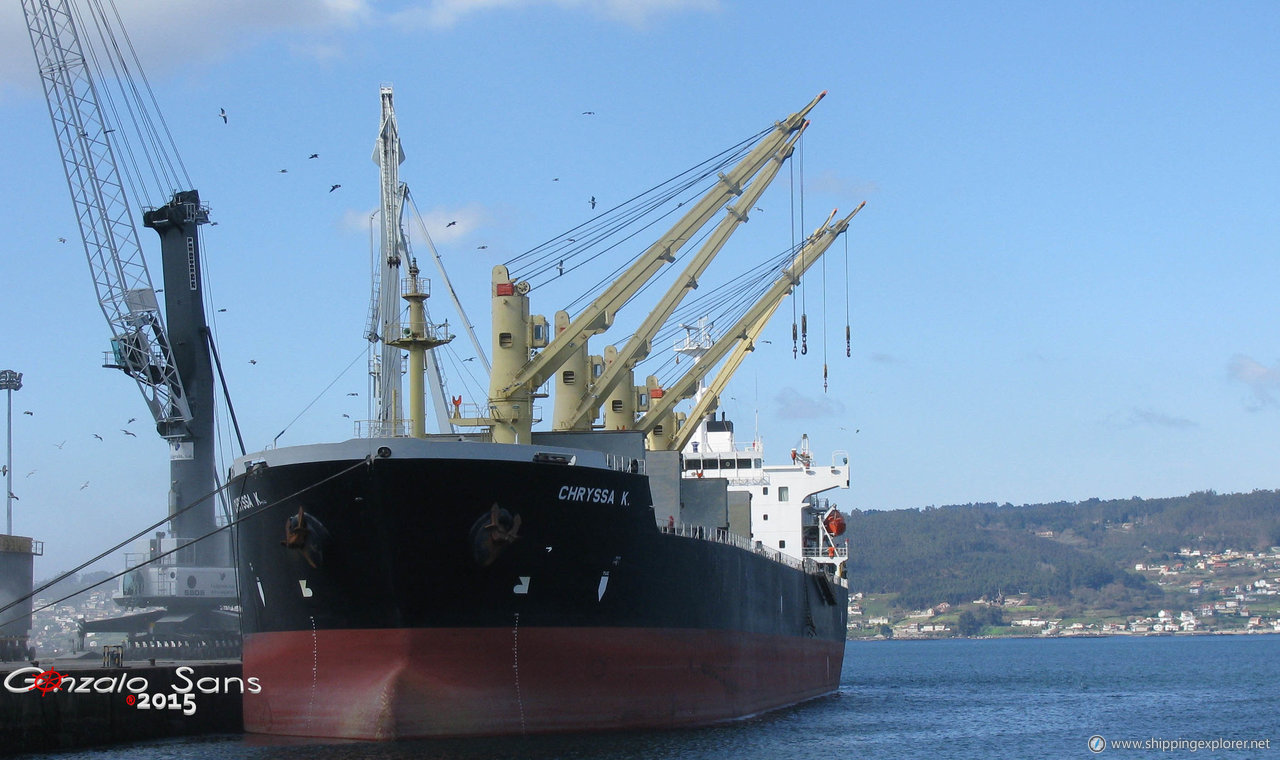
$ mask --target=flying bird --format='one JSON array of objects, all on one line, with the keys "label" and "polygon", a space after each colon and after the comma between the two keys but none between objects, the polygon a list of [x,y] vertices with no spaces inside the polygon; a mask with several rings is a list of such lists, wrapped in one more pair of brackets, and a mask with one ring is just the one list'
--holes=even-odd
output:
[{"label": "flying bird", "polygon": [[308,156],[308,159],[315,159],[319,158],[317,153],[313,153]]},{"label": "flying bird", "polygon": [[34,469],[27,473],[26,478],[28,478],[32,476],[32,475],[36,473],[36,469]]},{"label": "flying bird", "polygon": [[66,442],[65,440],[57,444],[54,444],[56,448],[60,450],[62,449]]},{"label": "flying bird", "polygon": [[126,424],[131,424],[136,421],[136,417],[132,417],[128,420],[127,420]]},{"label": "flying bird", "polygon": [[595,111],[584,111],[583,113],[582,111],[582,115],[595,115]]},{"label": "flying bird", "polygon": [[257,362],[256,359],[250,359],[249,362],[252,365],[256,365]]},{"label": "flying bird", "polygon": [[137,437],[136,434],[126,429],[121,429],[122,432],[128,436],[133,437]]},{"label": "flying bird", "polygon": [[18,496],[11,491],[8,493],[10,499],[16,501],[20,500]]},{"label": "flying bird", "polygon": [[477,250],[483,250],[488,248],[488,246],[486,245],[482,245],[477,247]]},{"label": "flying bird", "polygon": [[347,393],[347,396],[358,396],[359,394],[355,392],[351,392]]},{"label": "flying bird", "polygon": [[560,178],[556,177],[551,181],[556,182],[558,182]]},{"label": "flying bird", "polygon": [[288,170],[286,169],[282,169],[277,173],[288,173]]},{"label": "flying bird", "polygon": [[79,490],[85,490],[88,486],[90,481],[86,481],[81,485]]},{"label": "flying bird", "polygon": [[224,313],[228,310],[226,308],[217,309],[218,313]]},{"label": "flying bird", "polygon": [[590,206],[593,210],[596,206],[596,200],[594,196],[591,196],[589,203],[590,203]]},{"label": "flying bird", "polygon": [[219,114],[224,122],[224,124],[228,123],[228,117],[225,108],[221,108]]},{"label": "flying bird", "polygon": [[473,361],[477,358],[473,356],[465,359],[462,361],[465,362]]},{"label": "flying bird", "polygon": [[458,221],[454,220],[447,223],[446,227],[451,227],[456,225]]},{"label": "flying bird", "polygon": [[91,435],[93,436],[93,437],[100,441],[103,441],[103,438],[98,434],[95,433]]},{"label": "flying bird", "polygon": [[62,237],[59,237],[58,240],[59,243],[64,243],[66,242],[66,238]]},{"label": "flying bird", "polygon": [[343,413],[341,417],[350,419],[350,415],[345,413]]},{"label": "flying bird", "polygon": [[24,415],[33,416],[35,414],[31,411],[27,410],[23,412]]},{"label": "flying bird", "polygon": [[329,192],[331,193],[337,189],[338,189],[342,186],[339,184],[333,184],[330,189]]}]

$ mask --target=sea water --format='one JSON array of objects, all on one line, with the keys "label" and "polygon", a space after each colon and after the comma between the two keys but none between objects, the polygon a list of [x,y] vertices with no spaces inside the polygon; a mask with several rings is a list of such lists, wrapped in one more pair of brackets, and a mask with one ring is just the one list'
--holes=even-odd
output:
[{"label": "sea water", "polygon": [[753,718],[703,729],[464,740],[428,740],[385,743],[279,740],[248,735],[200,737],[59,754],[60,759],[211,760],[228,757],[312,760],[553,760],[629,760],[696,759],[701,760],[895,758],[1195,757],[1237,759],[1280,756],[1280,635],[1239,635],[848,642],[841,687],[834,695]]}]

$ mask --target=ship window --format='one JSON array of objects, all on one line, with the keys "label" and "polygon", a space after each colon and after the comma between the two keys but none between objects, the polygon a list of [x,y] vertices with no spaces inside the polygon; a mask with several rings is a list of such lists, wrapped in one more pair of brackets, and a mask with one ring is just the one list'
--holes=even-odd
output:
[{"label": "ship window", "polygon": [[769,519],[768,514],[763,514],[762,517],[763,520],[766,521]]},{"label": "ship window", "polygon": [[780,549],[784,549],[786,545],[785,540],[779,540],[779,544],[778,545]]},{"label": "ship window", "polygon": [[563,383],[567,385],[571,385],[575,383],[576,376],[574,370],[565,370],[562,374],[562,379]]},{"label": "ship window", "polygon": [[502,348],[511,348],[513,345],[513,338],[512,333],[507,332],[499,333],[499,346]]},{"label": "ship window", "polygon": [[685,462],[685,470],[687,471],[700,469],[702,463],[700,459],[687,459]]},{"label": "ship window", "polygon": [[758,469],[762,467],[762,460],[760,459],[754,459],[753,462],[753,466]]},{"label": "ship window", "polygon": [[709,470],[718,470],[720,465],[718,459],[707,459],[703,460],[704,464],[704,469]]},{"label": "ship window", "polygon": [[751,469],[751,459],[737,459],[737,465],[738,469]]},{"label": "ship window", "polygon": [[734,459],[722,459],[721,462],[721,469],[734,469]]},{"label": "ship window", "polygon": [[662,436],[664,433],[664,426],[660,424],[659,425],[655,425],[653,429],[652,434],[656,436]]},{"label": "ship window", "polygon": [[611,408],[612,412],[617,413],[623,412],[623,400],[613,400],[611,403]]},{"label": "ship window", "polygon": [[785,502],[789,500],[789,487],[785,486],[780,486],[778,492],[778,502]]},{"label": "ship window", "polygon": [[764,495],[768,495],[769,491],[769,487],[768,486],[764,486],[762,490],[762,494]]},{"label": "ship window", "polygon": [[546,340],[545,335],[545,325],[536,323],[532,327],[532,337],[534,343],[542,343]]},{"label": "ship window", "polygon": [[592,365],[592,377],[596,378],[600,377],[603,373],[603,364],[596,363]]}]

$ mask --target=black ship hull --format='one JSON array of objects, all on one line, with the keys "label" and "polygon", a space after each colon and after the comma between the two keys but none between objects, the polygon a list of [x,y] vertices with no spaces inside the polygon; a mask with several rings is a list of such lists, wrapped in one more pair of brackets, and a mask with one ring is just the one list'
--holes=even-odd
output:
[{"label": "black ship hull", "polygon": [[833,692],[840,682],[848,591],[821,570],[772,556],[724,530],[700,529],[687,536],[667,527],[663,509],[656,515],[642,461],[609,461],[528,446],[424,442],[393,438],[269,452],[232,484],[238,516],[236,547],[240,574],[245,675],[258,678],[263,691],[245,696],[245,729],[260,733],[378,739],[694,725],[741,717]]}]

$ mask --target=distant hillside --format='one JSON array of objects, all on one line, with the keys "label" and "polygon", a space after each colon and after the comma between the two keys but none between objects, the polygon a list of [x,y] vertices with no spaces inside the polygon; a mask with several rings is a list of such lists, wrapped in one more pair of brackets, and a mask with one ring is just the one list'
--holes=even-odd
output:
[{"label": "distant hillside", "polygon": [[1135,564],[1165,558],[1181,549],[1259,551],[1280,544],[1280,492],[1272,491],[1220,495],[1208,490],[1183,497],[1146,500],[1140,499],[1025,505],[970,504],[918,510],[854,511],[849,517],[850,557],[848,566],[851,588],[869,593],[897,593],[900,606],[921,608],[944,601],[956,604],[1002,593],[1024,593],[1061,602],[1095,601],[1101,596],[1121,607],[1158,598],[1162,591],[1132,570]]},{"label": "distant hillside", "polygon": [[[115,587],[113,583],[102,583],[112,575],[112,571],[95,571],[71,575],[35,596],[50,601],[59,599],[70,594],[74,594],[64,603],[74,605],[80,604],[87,600],[89,594],[96,588],[104,589],[109,592],[113,591]],[[53,578],[35,581],[34,588],[39,588],[50,582]]]}]

